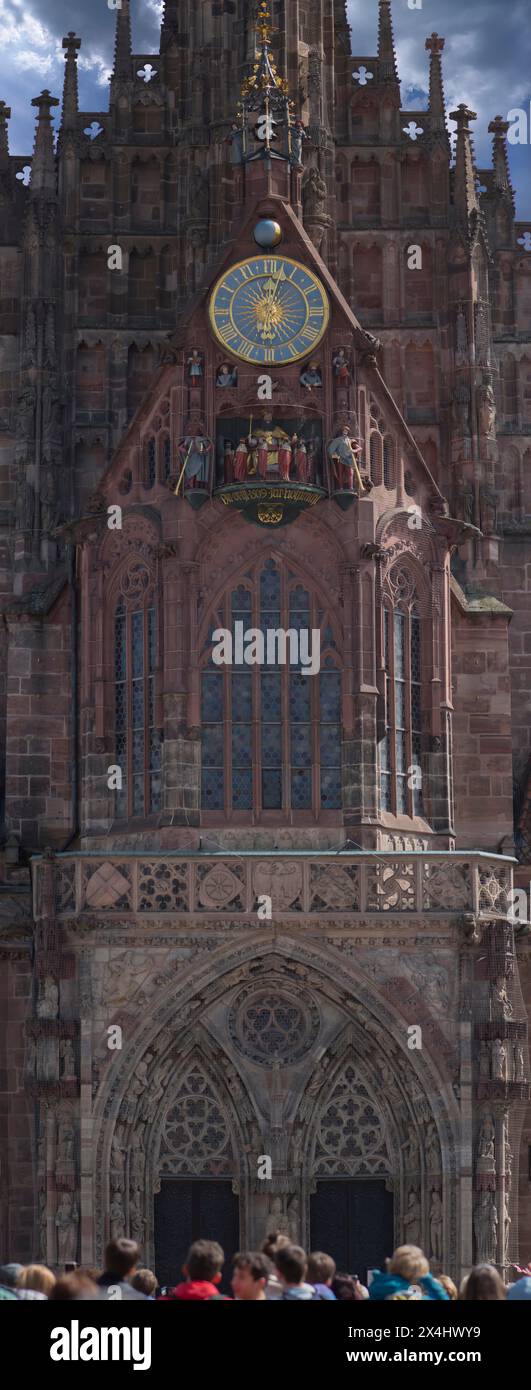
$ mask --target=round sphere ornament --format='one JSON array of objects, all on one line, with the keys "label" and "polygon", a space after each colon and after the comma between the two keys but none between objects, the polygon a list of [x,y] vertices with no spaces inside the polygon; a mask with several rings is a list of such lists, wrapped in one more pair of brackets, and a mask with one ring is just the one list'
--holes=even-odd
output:
[{"label": "round sphere ornament", "polygon": [[282,239],[282,230],[279,224],[276,220],[268,218],[264,218],[257,223],[254,230],[254,239],[258,245],[265,249],[271,249],[277,246]]}]

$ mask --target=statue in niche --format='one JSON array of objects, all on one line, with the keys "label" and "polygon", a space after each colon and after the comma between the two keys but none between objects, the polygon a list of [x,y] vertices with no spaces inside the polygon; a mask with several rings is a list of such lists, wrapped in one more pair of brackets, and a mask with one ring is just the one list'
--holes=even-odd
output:
[{"label": "statue in niche", "polygon": [[491,1115],[486,1115],[483,1120],[478,1139],[477,1162],[477,1171],[482,1173],[495,1172],[495,1129]]},{"label": "statue in niche", "polygon": [[122,1194],[117,1189],[112,1196],[109,1212],[110,1222],[110,1231],[111,1239],[117,1239],[123,1237],[125,1230],[125,1217]]},{"label": "statue in niche", "polygon": [[334,375],[338,384],[343,387],[348,387],[351,378],[350,371],[350,365],[349,360],[342,346],[334,355],[332,361]]},{"label": "statue in niche", "polygon": [[73,1045],[71,1039],[62,1039],[60,1045],[60,1054],[62,1062],[61,1078],[65,1079],[75,1079],[75,1065]]},{"label": "statue in niche", "polygon": [[231,162],[233,166],[239,166],[243,164],[245,153],[245,130],[234,121],[231,127],[230,135],[226,138],[231,147]]},{"label": "statue in niche", "polygon": [[411,1133],[403,1146],[404,1156],[404,1167],[405,1171],[414,1173],[418,1172],[420,1164],[420,1156],[418,1139],[414,1133]]},{"label": "statue in niche", "polygon": [[496,439],[496,410],[494,393],[490,380],[478,389],[478,401],[480,434],[483,438],[490,439]]},{"label": "statue in niche", "polygon": [[55,1218],[55,1224],[57,1232],[57,1260],[59,1264],[75,1261],[77,1253],[78,1235],[78,1211],[74,1201],[74,1195],[70,1192],[63,1192],[60,1197]]},{"label": "statue in niche", "polygon": [[403,1219],[404,1243],[416,1245],[420,1244],[421,1228],[421,1208],[419,1199],[417,1193],[414,1188],[410,1188],[409,1192],[407,1205]]},{"label": "statue in niche", "polygon": [[438,1172],[440,1167],[440,1151],[437,1130],[434,1121],[430,1119],[426,1127],[425,1138],[425,1143],[426,1163],[428,1170]]},{"label": "statue in niche", "polygon": [[142,1195],[140,1186],[136,1186],[131,1194],[129,1208],[130,1227],[132,1239],[142,1246],[145,1238],[145,1228],[146,1222],[143,1214],[142,1201]]},{"label": "statue in niche", "polygon": [[[460,439],[469,440],[470,434],[470,406],[471,400],[469,387],[466,383],[462,382],[455,387],[453,394],[452,413],[452,426],[454,434]],[[465,450],[468,450],[470,444],[465,444]]]},{"label": "statue in niche", "polygon": [[429,1216],[430,1232],[431,1252],[432,1258],[436,1259],[438,1262],[442,1262],[442,1245],[443,1213],[441,1197],[439,1192],[436,1188],[432,1189]]},{"label": "statue in niche", "polygon": [[476,1263],[486,1263],[493,1262],[496,1257],[498,1217],[495,1200],[489,1191],[482,1192],[476,1205],[474,1216],[474,1228],[476,1244]]},{"label": "statue in niche", "polygon": [[363,444],[360,438],[352,438],[349,426],[344,426],[340,434],[331,441],[328,446],[328,456],[332,464],[335,485],[338,490],[356,491],[358,496],[369,490],[372,486],[368,479],[363,480],[358,465],[358,460],[363,451]]},{"label": "statue in niche", "polygon": [[311,217],[320,217],[326,213],[327,191],[327,186],[317,167],[313,166],[308,169],[303,181],[302,191],[304,214]]},{"label": "statue in niche", "polygon": [[300,384],[308,391],[322,388],[323,384],[322,375],[322,371],[318,363],[314,359],[303,367],[300,374]]},{"label": "statue in niche", "polygon": [[525,1063],[523,1047],[521,1041],[516,1041],[513,1046],[513,1078],[515,1082],[525,1082]]},{"label": "statue in niche", "polygon": [[57,985],[51,976],[47,976],[42,984],[36,1008],[37,1016],[43,1019],[56,1019],[58,1015],[58,1009],[59,993]]},{"label": "statue in niche", "polygon": [[505,1194],[503,1212],[503,1262],[505,1266],[509,1266],[509,1251],[511,1231],[511,1227],[512,1223],[509,1211],[509,1199],[507,1194]]},{"label": "statue in niche", "polygon": [[61,1120],[59,1123],[57,1145],[57,1162],[62,1165],[74,1163],[74,1149],[75,1137],[73,1128],[69,1120]]},{"label": "statue in niche", "polygon": [[289,1224],[284,1208],[284,1199],[280,1196],[276,1195],[269,1198],[268,1211],[268,1230],[275,1231],[290,1235]]},{"label": "statue in niche", "polygon": [[299,440],[295,434],[292,441],[296,474],[296,478],[298,482],[304,484],[310,482],[308,451],[304,439]]},{"label": "statue in niche", "polygon": [[203,354],[194,348],[187,360],[188,374],[191,385],[197,385],[202,378],[204,373],[203,362]]},{"label": "statue in niche", "polygon": [[474,491],[472,486],[468,479],[461,477],[458,486],[458,502],[459,514],[462,520],[469,524],[473,524],[474,512]]},{"label": "statue in niche", "polygon": [[498,495],[485,486],[480,488],[480,526],[482,531],[487,535],[496,533],[497,523],[497,511]]},{"label": "statue in niche", "polygon": [[492,1047],[492,1076],[494,1080],[501,1080],[505,1081],[507,1076],[507,1049],[505,1043],[500,1038],[493,1040]]},{"label": "statue in niche", "polygon": [[194,487],[202,483],[208,482],[208,471],[209,457],[213,448],[212,441],[202,434],[198,434],[194,436],[188,436],[181,440],[177,450],[182,470],[184,469],[186,486]]},{"label": "statue in niche", "polygon": [[112,1139],[111,1148],[111,1169],[116,1172],[123,1173],[125,1162],[124,1125],[120,1123],[118,1123],[115,1128]]},{"label": "statue in niche", "polygon": [[238,371],[236,367],[225,362],[221,364],[217,371],[216,380],[216,387],[219,389],[236,388],[238,384]]},{"label": "statue in niche", "polygon": [[36,394],[36,388],[32,385],[28,385],[18,396],[15,416],[17,437],[28,438],[32,437],[34,433]]}]

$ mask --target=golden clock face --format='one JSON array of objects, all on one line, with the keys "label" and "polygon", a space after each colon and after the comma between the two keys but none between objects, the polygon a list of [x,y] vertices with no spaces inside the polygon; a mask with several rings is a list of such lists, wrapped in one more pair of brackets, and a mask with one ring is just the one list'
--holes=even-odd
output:
[{"label": "golden clock face", "polygon": [[230,268],[218,282],[213,291],[210,302],[210,321],[214,334],[227,352],[242,360],[262,365],[288,365],[309,355],[323,338],[329,323],[329,301],[324,288],[317,276],[298,262],[282,256],[257,255]]}]

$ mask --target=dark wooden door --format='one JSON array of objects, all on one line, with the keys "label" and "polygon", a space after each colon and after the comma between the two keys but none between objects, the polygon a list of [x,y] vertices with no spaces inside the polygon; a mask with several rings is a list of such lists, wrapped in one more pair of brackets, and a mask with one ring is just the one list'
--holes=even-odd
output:
[{"label": "dark wooden door", "polygon": [[231,1182],[222,1181],[162,1179],[161,1183],[161,1191],[155,1197],[155,1271],[161,1285],[174,1285],[182,1280],[181,1270],[190,1244],[197,1239],[216,1240],[223,1248],[226,1258],[221,1292],[230,1292],[231,1258],[239,1250],[239,1199],[233,1194]]},{"label": "dark wooden door", "polygon": [[368,1269],[380,1267],[386,1257],[391,1255],[394,1247],[393,1212],[393,1195],[385,1189],[385,1182],[376,1180],[338,1180],[318,1181],[316,1193],[311,1197],[310,1214],[310,1248],[332,1254],[339,1271],[358,1275],[365,1284]]}]

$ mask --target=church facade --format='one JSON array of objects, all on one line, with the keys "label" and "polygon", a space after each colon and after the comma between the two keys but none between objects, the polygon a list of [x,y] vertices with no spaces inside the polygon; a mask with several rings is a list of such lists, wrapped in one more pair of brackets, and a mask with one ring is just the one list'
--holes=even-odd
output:
[{"label": "church facade", "polygon": [[529,891],[531,468],[531,226],[516,221],[503,117],[492,118],[493,167],[476,170],[469,108],[458,106],[455,157],[447,133],[440,36],[428,37],[429,110],[402,111],[389,0],[379,0],[377,55],[355,58],[343,0],[267,4],[165,1],[159,55],[133,54],[129,0],[121,0],[108,112],[79,112],[76,34],[65,37],[65,84],[56,148],[51,93],[37,96],[34,156],[9,155],[6,106],[0,106],[1,753],[4,789],[0,897],[3,1258],[100,1263],[108,1237],[132,1235],[163,1282],[174,1278],[191,1238],[216,1237],[230,1254],[279,1229],[363,1276],[404,1240],[423,1245],[435,1269],[459,1275],[480,1259],[505,1272],[531,1256],[531,1124],[528,1039],[531,978]]}]

